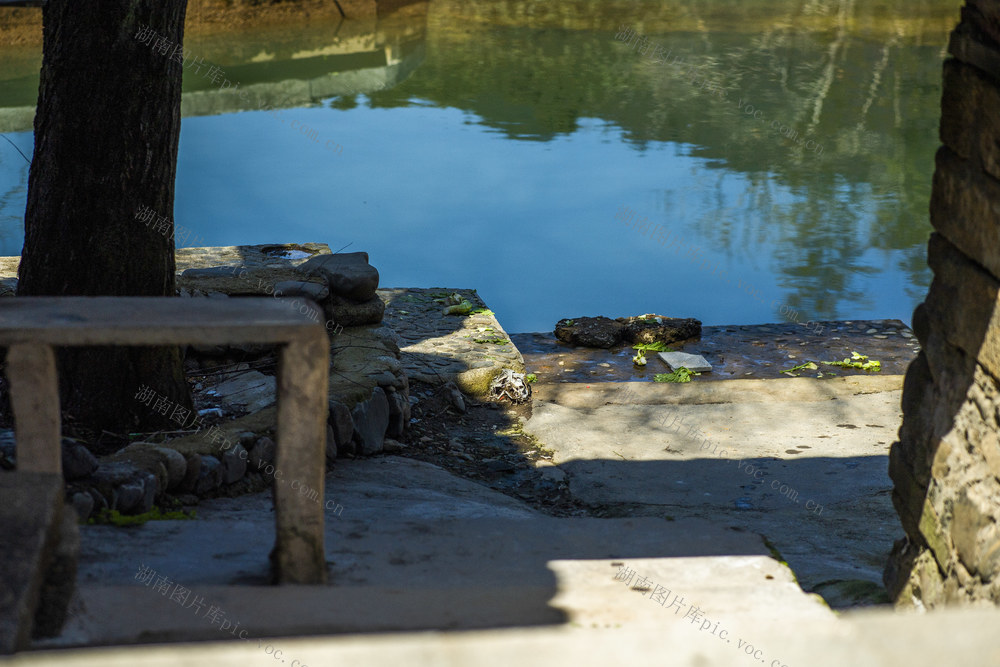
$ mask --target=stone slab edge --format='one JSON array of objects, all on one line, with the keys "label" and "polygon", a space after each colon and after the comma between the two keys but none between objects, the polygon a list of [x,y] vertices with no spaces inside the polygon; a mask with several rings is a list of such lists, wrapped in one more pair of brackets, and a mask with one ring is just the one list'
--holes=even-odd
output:
[{"label": "stone slab edge", "polygon": [[608,404],[631,405],[655,405],[768,402],[777,400],[783,401],[813,402],[853,395],[894,391],[902,389],[904,375],[879,375],[865,376],[859,375],[822,380],[809,378],[742,379],[722,380],[697,380],[687,383],[619,382],[597,383],[537,383],[533,385],[533,400],[552,402],[568,407],[595,408]]}]

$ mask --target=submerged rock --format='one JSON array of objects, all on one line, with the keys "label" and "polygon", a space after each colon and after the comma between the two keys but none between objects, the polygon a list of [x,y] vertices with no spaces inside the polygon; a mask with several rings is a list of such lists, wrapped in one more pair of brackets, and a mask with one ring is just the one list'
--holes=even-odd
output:
[{"label": "submerged rock", "polygon": [[564,319],[557,322],[554,333],[558,340],[574,345],[607,349],[622,343],[632,344],[661,342],[668,345],[701,335],[701,322],[693,318],[671,318],[653,314],[648,314],[636,317],[621,317],[613,320],[605,316]]},{"label": "submerged rock", "polygon": [[554,333],[557,339],[570,344],[588,347],[609,348],[620,343],[623,339],[626,325],[621,322],[602,316],[596,317],[581,317],[570,319],[563,319],[557,322]]},{"label": "submerged rock", "polygon": [[625,325],[624,341],[632,344],[661,342],[668,345],[701,335],[701,322],[693,318],[672,318],[651,314],[638,317],[617,318],[617,321]]}]

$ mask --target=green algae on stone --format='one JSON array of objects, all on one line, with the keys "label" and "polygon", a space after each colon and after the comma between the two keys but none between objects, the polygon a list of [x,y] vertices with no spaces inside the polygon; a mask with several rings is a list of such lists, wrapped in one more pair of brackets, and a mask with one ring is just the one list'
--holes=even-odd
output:
[{"label": "green algae on stone", "polygon": [[188,511],[174,511],[162,512],[159,507],[154,505],[152,510],[143,514],[131,515],[123,515],[117,510],[104,509],[95,516],[88,519],[87,523],[91,525],[99,524],[106,525],[113,525],[123,527],[128,526],[141,525],[153,520],[191,520],[196,518],[195,510]]}]

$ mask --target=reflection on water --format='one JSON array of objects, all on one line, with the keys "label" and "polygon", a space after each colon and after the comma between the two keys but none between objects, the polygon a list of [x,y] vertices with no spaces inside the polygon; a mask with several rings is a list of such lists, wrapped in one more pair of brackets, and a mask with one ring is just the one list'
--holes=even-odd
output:
[{"label": "reflection on water", "polygon": [[[246,97],[186,72],[175,219],[213,244],[319,241],[369,251],[385,285],[476,287],[512,331],[547,330],[561,317],[655,311],[716,324],[776,321],[794,310],[802,320],[900,317],[907,321],[930,281],[925,259],[930,185],[937,139],[941,61],[962,0],[884,3],[872,8],[847,0],[785,0],[689,2],[469,0],[434,0],[418,9],[369,21],[310,22],[187,40],[185,46],[238,81]],[[0,129],[27,152],[37,71],[23,50],[0,54]],[[27,165],[9,145],[0,142],[0,253],[20,251]],[[638,226],[614,219],[624,206],[646,220]]]}]

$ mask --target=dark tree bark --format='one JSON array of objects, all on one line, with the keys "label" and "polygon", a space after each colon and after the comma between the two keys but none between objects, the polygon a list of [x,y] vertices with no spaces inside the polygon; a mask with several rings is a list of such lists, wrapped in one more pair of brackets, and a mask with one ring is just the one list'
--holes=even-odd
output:
[{"label": "dark tree bark", "polygon": [[[175,296],[173,221],[174,186],[180,123],[182,64],[174,56],[174,45],[181,44],[187,0],[48,0],[43,9],[43,56],[38,103],[34,124],[35,151],[29,174],[24,245],[19,272],[18,295],[63,295]],[[184,381],[179,350],[164,348],[90,348],[63,349],[59,354],[62,406],[72,422],[89,430],[122,433],[139,428],[179,427],[134,398],[143,383],[182,406],[190,407],[190,396]],[[137,219],[137,213],[147,207],[170,222],[165,230]],[[145,27],[171,43],[166,53],[137,37]]]}]

